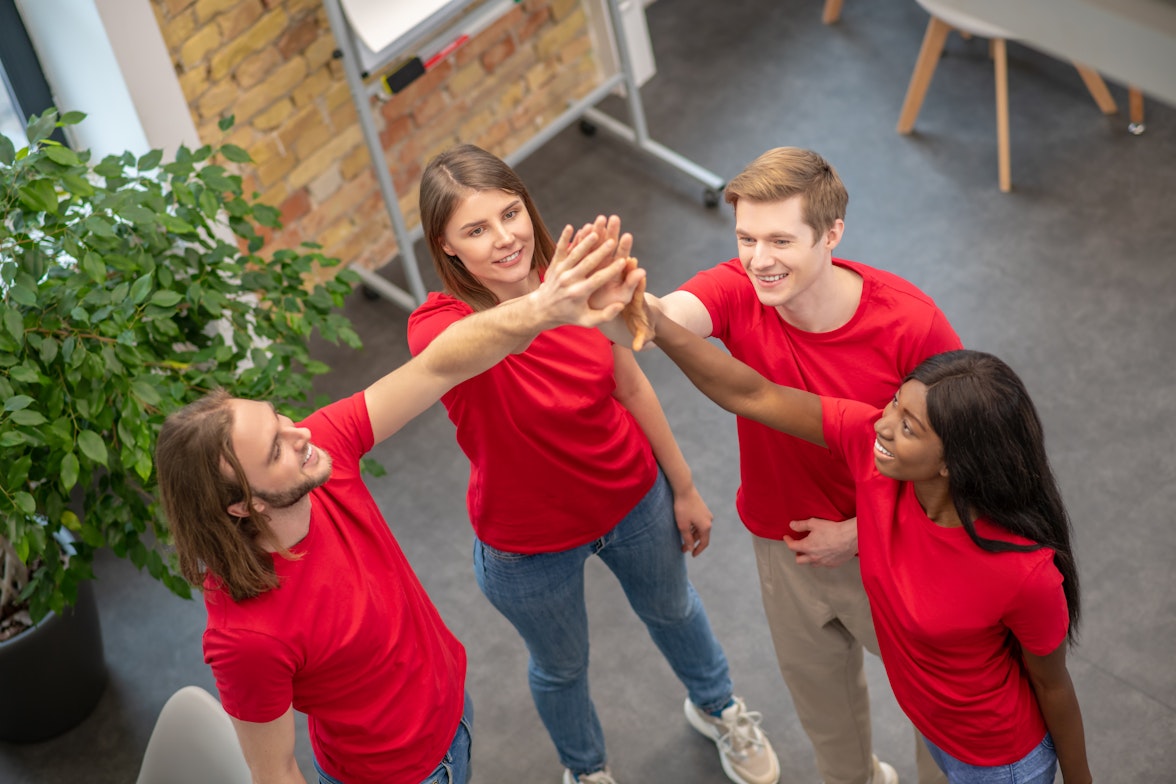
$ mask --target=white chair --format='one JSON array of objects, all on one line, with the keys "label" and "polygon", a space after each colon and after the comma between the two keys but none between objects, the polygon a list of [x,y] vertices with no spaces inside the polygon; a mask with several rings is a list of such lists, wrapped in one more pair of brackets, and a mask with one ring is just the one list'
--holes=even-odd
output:
[{"label": "white chair", "polygon": [[217,699],[203,689],[195,686],[186,686],[177,691],[165,704],[151,734],[136,784],[251,784],[251,776],[230,718]]},{"label": "white chair", "polygon": [[[1006,40],[1016,40],[1014,33],[934,0],[916,0],[931,16],[900,114],[897,129],[900,134],[909,134],[912,130],[949,33],[953,29],[965,34],[990,39],[995,72],[999,183],[1001,191],[1008,192],[1011,188],[1011,175],[1009,137]],[[1085,84],[1103,114],[1117,113],[1117,106],[1101,76],[1093,69],[1074,63]]]}]

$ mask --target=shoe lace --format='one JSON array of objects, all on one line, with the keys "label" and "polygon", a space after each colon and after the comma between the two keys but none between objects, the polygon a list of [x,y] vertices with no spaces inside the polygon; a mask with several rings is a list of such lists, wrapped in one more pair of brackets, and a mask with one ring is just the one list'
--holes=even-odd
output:
[{"label": "shoe lace", "polygon": [[608,771],[602,770],[589,774],[585,774],[578,777],[579,784],[618,784]]},{"label": "shoe lace", "polygon": [[757,711],[748,711],[741,700],[736,700],[736,710],[729,716],[724,716],[722,722],[728,730],[719,738],[719,744],[725,752],[740,759],[744,759],[752,753],[757,753],[764,748],[764,737],[760,727],[763,715]]}]

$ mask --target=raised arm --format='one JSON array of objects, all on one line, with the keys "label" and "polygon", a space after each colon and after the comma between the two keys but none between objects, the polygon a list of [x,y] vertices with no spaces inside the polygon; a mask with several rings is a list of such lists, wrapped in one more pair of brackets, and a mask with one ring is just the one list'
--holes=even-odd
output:
[{"label": "raised arm", "polygon": [[728,411],[797,437],[824,446],[821,403],[819,397],[811,393],[774,384],[745,364],[670,319],[654,305],[650,310],[655,333],[654,342],[687,376],[696,387],[716,403]]},{"label": "raised arm", "polygon": [[[636,269],[624,276],[624,285],[614,285],[625,266],[624,258],[614,258],[615,242],[609,239],[599,242],[593,233],[571,246],[572,229],[568,226],[560,236],[557,253],[540,287],[530,294],[469,316],[449,326],[417,356],[368,387],[365,396],[376,442],[382,441],[439,399],[449,388],[492,367],[509,354],[523,350],[540,331],[565,324],[594,327],[617,316],[629,300],[645,272]],[[591,295],[609,283],[611,295],[607,301],[588,303]]]}]

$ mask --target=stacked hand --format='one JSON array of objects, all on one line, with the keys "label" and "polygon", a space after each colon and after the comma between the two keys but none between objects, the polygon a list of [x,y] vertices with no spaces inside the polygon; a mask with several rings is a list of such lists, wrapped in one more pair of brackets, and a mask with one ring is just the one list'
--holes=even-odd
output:
[{"label": "stacked hand", "polygon": [[[573,248],[592,237],[597,238],[597,242],[615,242],[613,261],[624,259],[624,273],[609,285],[601,286],[589,301],[593,307],[601,307],[606,302],[616,302],[623,294],[633,273],[640,270],[637,259],[631,255],[632,237],[629,233],[620,234],[620,218],[614,215],[607,218],[600,214],[594,223],[583,226],[576,234],[572,241]],[[625,324],[632,336],[632,349],[638,352],[653,335],[649,315],[645,303],[645,279],[643,271],[632,293],[620,313]]]},{"label": "stacked hand", "polygon": [[555,254],[541,285],[531,296],[550,318],[550,325],[571,324],[587,327],[595,327],[612,320],[631,304],[638,286],[644,291],[644,271],[627,262],[626,257],[617,254],[618,239],[594,231],[588,225],[573,237],[573,228],[567,225],[558,239]]}]

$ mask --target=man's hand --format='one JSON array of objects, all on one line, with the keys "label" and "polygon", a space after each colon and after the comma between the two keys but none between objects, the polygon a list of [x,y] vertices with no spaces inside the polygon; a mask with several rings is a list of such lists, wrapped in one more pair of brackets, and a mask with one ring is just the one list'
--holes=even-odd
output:
[{"label": "man's hand", "polygon": [[587,227],[576,235],[577,241],[573,242],[572,226],[568,225],[557,240],[555,256],[540,287],[528,296],[550,326],[573,324],[585,327],[595,327],[616,317],[632,299],[637,286],[643,283],[644,271],[636,268],[628,269],[625,257],[616,257],[617,240],[599,234]]},{"label": "man's hand", "polygon": [[782,539],[796,555],[796,563],[830,568],[840,566],[850,561],[857,553],[857,517],[838,522],[813,518],[791,522],[792,531],[809,531],[809,536],[799,540],[786,535]]}]

